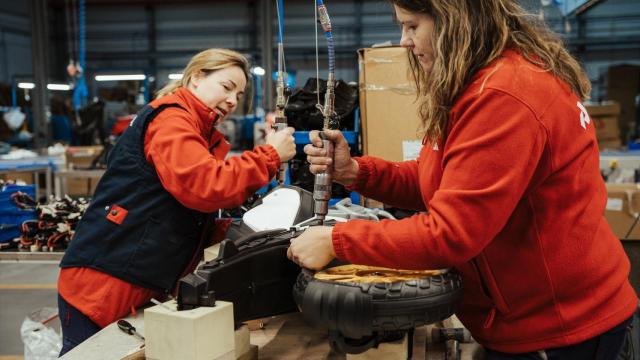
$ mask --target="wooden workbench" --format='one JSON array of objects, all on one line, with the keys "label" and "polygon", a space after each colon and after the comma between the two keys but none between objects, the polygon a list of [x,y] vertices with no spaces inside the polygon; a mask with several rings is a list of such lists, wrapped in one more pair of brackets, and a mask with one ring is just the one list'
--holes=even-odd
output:
[{"label": "wooden workbench", "polygon": [[[293,313],[284,315],[263,319],[265,326],[261,329],[250,331],[250,343],[259,347],[259,359],[264,360],[325,359],[338,360],[347,359],[347,355],[333,352],[329,345],[327,331],[313,328],[306,324],[300,313]],[[123,359],[129,354],[129,359],[144,359],[141,357],[130,356],[139,350],[142,343],[138,338],[121,332],[114,323],[107,327],[65,355],[61,359],[71,360]],[[417,328],[414,335],[413,360],[445,360],[444,346],[433,344],[428,339],[433,325]],[[473,344],[461,344],[462,354],[461,360],[482,359],[481,353],[474,357],[473,354],[479,350],[479,345]],[[143,311],[139,311],[137,318],[126,318],[140,333],[144,335]],[[451,319],[445,326],[457,326]]]}]

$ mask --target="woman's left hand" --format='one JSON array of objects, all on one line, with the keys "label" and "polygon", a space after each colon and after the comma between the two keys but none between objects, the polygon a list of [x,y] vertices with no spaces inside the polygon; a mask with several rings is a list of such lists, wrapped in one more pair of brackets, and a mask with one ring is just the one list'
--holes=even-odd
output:
[{"label": "woman's left hand", "polygon": [[332,260],[336,257],[332,242],[332,227],[318,226],[309,228],[296,238],[292,239],[287,254],[288,258],[300,266],[304,268],[315,270],[321,269]]}]

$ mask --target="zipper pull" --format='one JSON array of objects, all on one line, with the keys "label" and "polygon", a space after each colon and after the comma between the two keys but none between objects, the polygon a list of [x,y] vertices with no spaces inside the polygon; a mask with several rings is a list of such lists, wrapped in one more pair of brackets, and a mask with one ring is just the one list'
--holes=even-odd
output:
[{"label": "zipper pull", "polygon": [[488,329],[491,327],[494,321],[496,313],[496,309],[497,308],[493,307],[487,317],[484,324],[483,323],[483,328]]}]

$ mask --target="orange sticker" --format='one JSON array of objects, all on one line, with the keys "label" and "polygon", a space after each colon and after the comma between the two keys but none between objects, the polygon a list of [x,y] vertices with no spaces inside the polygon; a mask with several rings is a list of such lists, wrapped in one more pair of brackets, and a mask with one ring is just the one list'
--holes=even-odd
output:
[{"label": "orange sticker", "polygon": [[124,221],[128,213],[129,212],[125,209],[117,205],[112,205],[107,216],[107,219],[112,222],[119,225]]}]

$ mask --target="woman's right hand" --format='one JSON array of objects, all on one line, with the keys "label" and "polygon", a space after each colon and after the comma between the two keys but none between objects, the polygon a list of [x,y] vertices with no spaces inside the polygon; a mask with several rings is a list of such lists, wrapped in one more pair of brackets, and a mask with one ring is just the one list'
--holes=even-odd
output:
[{"label": "woman's right hand", "polygon": [[281,162],[285,162],[291,159],[295,156],[296,152],[296,147],[294,137],[293,138],[294,128],[292,127],[288,127],[280,131],[275,132],[271,132],[267,134],[265,139],[267,144],[273,146],[278,154]]},{"label": "woman's right hand", "polygon": [[[355,160],[351,158],[349,145],[343,135],[339,130],[324,130],[324,134],[328,140],[332,141],[334,145],[333,174],[333,180],[346,186],[351,185],[356,180],[359,168],[358,164]],[[305,145],[304,151],[307,155],[307,159],[310,164],[310,171],[315,174],[325,171],[332,163],[332,159],[326,156],[326,151],[322,148],[323,144],[318,130],[310,131],[310,138],[311,144]]]}]

